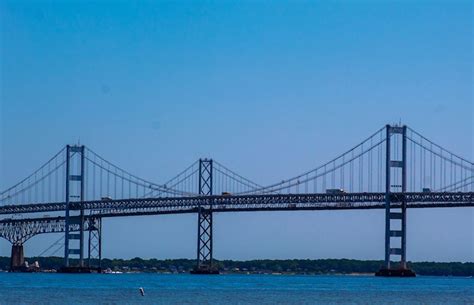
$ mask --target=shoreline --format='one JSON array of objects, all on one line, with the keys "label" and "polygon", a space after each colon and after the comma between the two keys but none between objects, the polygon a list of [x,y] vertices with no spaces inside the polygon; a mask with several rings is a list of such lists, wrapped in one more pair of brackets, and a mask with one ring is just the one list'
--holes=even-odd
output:
[{"label": "shoreline", "polygon": [[[254,274],[277,275],[340,275],[359,276],[374,275],[383,265],[383,261],[375,260],[331,259],[291,259],[283,260],[261,259],[244,261],[224,260],[213,260],[213,268],[219,270],[221,274]],[[96,268],[100,266],[100,270],[110,273],[154,273],[167,274],[188,273],[195,268],[196,259],[144,259],[136,257],[131,259],[102,259],[100,263],[96,260],[91,260],[90,266]],[[470,262],[409,262],[408,267],[415,271],[418,276],[456,276],[465,277],[474,276],[474,263]],[[21,269],[28,272],[39,272],[43,273],[54,272],[62,267],[64,261],[62,257],[29,257],[25,259],[25,266]],[[0,257],[0,270],[10,270],[10,257]],[[74,266],[78,262],[72,261],[70,265]]]},{"label": "shoreline", "polygon": [[[251,276],[301,276],[316,277],[320,276],[349,277],[377,277],[372,273],[270,273],[250,272],[246,273],[238,272],[222,272],[217,275],[222,275],[226,276],[230,275]],[[174,273],[170,272],[153,272],[134,271],[130,272],[112,272],[90,273],[85,273],[87,274],[117,275],[148,274],[151,275],[191,275],[191,272],[178,272]],[[31,272],[10,272],[6,270],[0,270],[0,275],[1,273],[22,274],[69,274],[67,273],[60,273],[55,270],[43,270]],[[473,278],[473,276],[451,275],[417,275],[417,277],[429,277],[444,278],[448,277],[453,278]],[[71,274],[75,274],[84,275],[79,273],[68,273]]]}]

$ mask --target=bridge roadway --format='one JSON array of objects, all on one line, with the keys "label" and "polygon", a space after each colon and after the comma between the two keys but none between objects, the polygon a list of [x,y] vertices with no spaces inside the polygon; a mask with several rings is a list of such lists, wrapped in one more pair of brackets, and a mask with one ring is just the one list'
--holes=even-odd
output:
[{"label": "bridge roadway", "polygon": [[[97,217],[111,217],[168,214],[196,213],[199,208],[210,209],[215,212],[266,211],[306,210],[336,210],[359,209],[385,209],[385,193],[351,193],[337,194],[316,193],[312,194],[279,194],[232,196],[227,195],[211,196],[177,197],[88,201],[70,203],[71,209],[78,210],[82,207]],[[404,200],[407,204],[407,208],[435,208],[458,207],[474,207],[474,192],[437,192],[423,193],[392,193],[392,204],[394,208]],[[0,214],[21,214],[65,211],[66,203],[45,203],[43,204],[9,205],[0,207]],[[29,221],[27,219],[18,219],[14,220],[7,218],[0,221],[0,223]]]},{"label": "bridge roadway", "polygon": [[[191,213],[197,212],[197,208],[212,208],[216,212],[260,211],[273,210],[329,210],[352,209],[380,209],[385,208],[385,193],[350,193],[336,194],[315,193],[311,194],[276,194],[231,196],[227,195],[184,197],[168,197],[87,201],[70,203],[70,209],[77,210],[82,208],[86,211],[92,211],[103,214],[103,217],[126,216],[156,214],[168,214]],[[392,205],[405,201],[408,208],[470,207],[474,207],[474,192],[418,192],[414,193],[392,193]],[[66,211],[66,202],[54,203],[29,204],[21,205],[6,205],[0,207],[0,214],[21,214]]]},{"label": "bridge roadway", "polygon": [[[273,211],[308,210],[385,209],[385,193],[348,193],[346,194],[280,194],[237,196],[208,196],[169,198],[157,198],[98,201],[86,201],[82,203],[84,209],[93,214],[85,216],[85,230],[89,230],[89,224],[98,218],[149,215],[193,213],[197,213],[199,208],[208,209],[212,207],[213,212]],[[15,244],[22,244],[34,235],[45,233],[57,233],[65,231],[65,216],[56,217],[37,217],[18,219],[5,218],[0,221],[0,237],[4,238]],[[392,193],[392,207],[400,206],[401,202],[405,199],[408,208],[435,208],[458,207],[474,207],[474,192],[466,193]],[[47,203],[45,204],[13,205],[0,207],[0,214],[56,212],[65,210],[65,203]],[[71,203],[73,209],[80,209],[81,203]],[[76,224],[71,226],[71,231],[77,231],[80,226]]]}]

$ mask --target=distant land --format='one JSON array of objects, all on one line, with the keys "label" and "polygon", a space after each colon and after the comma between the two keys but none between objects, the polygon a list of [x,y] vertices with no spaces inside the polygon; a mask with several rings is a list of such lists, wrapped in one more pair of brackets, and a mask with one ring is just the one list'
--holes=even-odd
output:
[{"label": "distant land", "polygon": [[[384,262],[377,260],[329,259],[319,259],[315,260],[305,259],[272,260],[268,259],[263,260],[234,261],[232,260],[215,260],[215,265],[224,273],[285,274],[306,274],[310,275],[321,274],[372,274],[380,269]],[[109,269],[120,272],[148,272],[171,273],[186,273],[195,267],[195,259],[167,259],[163,260],[151,259],[142,259],[137,257],[132,259],[108,259],[106,258],[102,260],[102,269]],[[442,276],[474,276],[474,262],[465,263],[457,262],[410,262],[409,266],[419,275]],[[57,270],[63,265],[63,257],[31,257],[24,260],[32,264],[36,261],[39,263],[41,270]],[[10,257],[0,257],[0,269],[5,270],[9,269]]]}]

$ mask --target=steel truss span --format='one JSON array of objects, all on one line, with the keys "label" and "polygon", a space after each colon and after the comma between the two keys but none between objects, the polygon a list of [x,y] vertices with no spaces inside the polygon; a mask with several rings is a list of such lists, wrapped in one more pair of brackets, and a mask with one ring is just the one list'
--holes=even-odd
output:
[{"label": "steel truss span", "polygon": [[[18,219],[4,219],[0,221],[0,237],[4,238],[14,245],[22,245],[29,239],[35,235],[47,233],[60,233],[66,231],[66,224],[65,217],[44,217],[42,218]],[[84,223],[84,231],[96,230],[96,223],[99,219],[96,217],[87,216]],[[80,228],[79,223],[69,225],[69,231],[74,232],[79,232]]]}]

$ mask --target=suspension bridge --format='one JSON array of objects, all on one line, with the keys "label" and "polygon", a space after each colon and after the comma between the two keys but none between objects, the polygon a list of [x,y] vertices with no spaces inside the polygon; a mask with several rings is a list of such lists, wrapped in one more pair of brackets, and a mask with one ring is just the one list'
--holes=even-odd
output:
[{"label": "suspension bridge", "polygon": [[192,273],[204,274],[219,273],[213,263],[213,216],[217,213],[229,212],[385,209],[385,261],[378,275],[389,276],[415,276],[406,264],[407,208],[473,208],[474,186],[474,163],[440,146],[407,126],[386,125],[355,146],[326,163],[293,177],[267,185],[258,184],[212,159],[200,159],[164,183],[156,183],[139,177],[110,162],[86,146],[66,146],[30,175],[0,193],[0,236],[12,243],[11,260],[11,271],[22,270],[24,263],[23,244],[38,234],[63,233],[62,238],[53,244],[63,250],[64,262],[63,272],[87,272],[100,269],[102,254],[102,218],[191,213],[197,214],[197,233],[196,266]]}]

